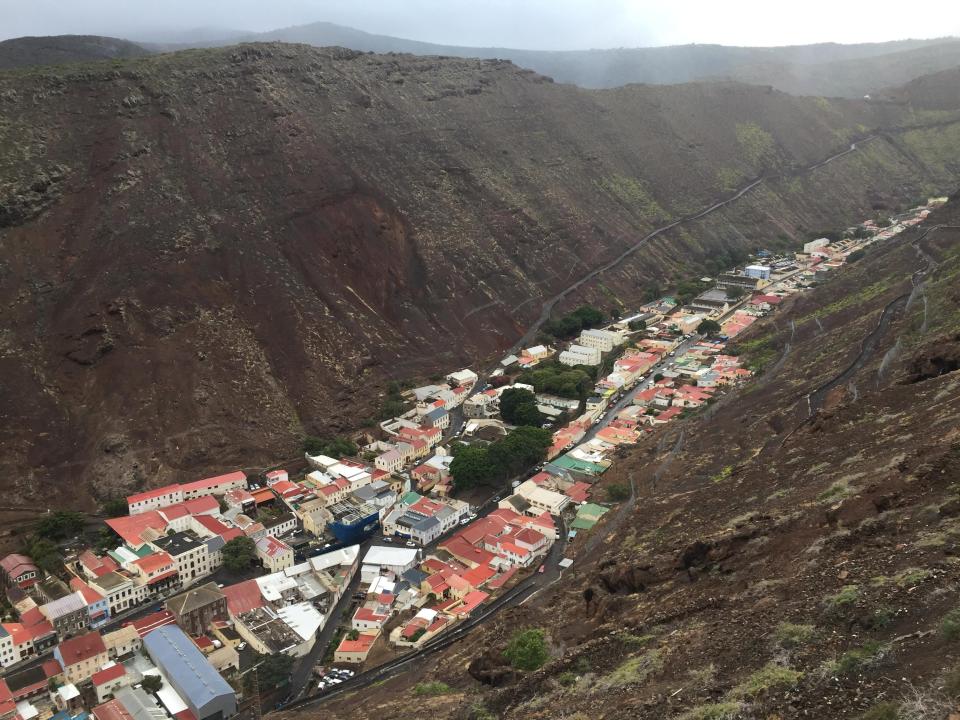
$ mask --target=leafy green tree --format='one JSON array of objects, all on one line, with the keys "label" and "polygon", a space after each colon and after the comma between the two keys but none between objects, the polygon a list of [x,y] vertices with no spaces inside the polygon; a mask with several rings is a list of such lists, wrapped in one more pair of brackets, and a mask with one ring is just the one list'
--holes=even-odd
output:
[{"label": "leafy green tree", "polygon": [[262,655],[257,657],[258,663],[259,681],[261,688],[272,688],[284,686],[289,683],[294,661],[291,656],[284,654],[275,654],[271,655]]},{"label": "leafy green tree", "polygon": [[357,445],[348,439],[340,437],[330,438],[311,436],[306,436],[302,443],[303,451],[313,455],[317,455],[324,454],[335,458],[340,457],[357,455],[358,449]]},{"label": "leafy green tree", "polygon": [[347,636],[348,640],[355,641],[359,639],[360,634],[359,630],[355,629],[348,630]]},{"label": "leafy green tree", "polygon": [[459,490],[469,489],[490,482],[496,474],[496,469],[492,462],[489,451],[486,447],[474,446],[466,446],[458,451],[450,465],[450,471],[453,478],[455,487]]},{"label": "leafy green tree", "polygon": [[128,514],[128,505],[126,499],[121,497],[116,498],[112,498],[104,502],[102,508],[102,513],[107,516],[112,518]]},{"label": "leafy green tree", "polygon": [[646,321],[642,319],[635,319],[629,321],[628,326],[629,330],[635,332],[645,330],[647,326]]},{"label": "leafy green tree", "polygon": [[513,667],[521,670],[534,671],[543,666],[549,658],[544,631],[536,628],[532,628],[514,633],[503,654]]},{"label": "leafy green tree", "polygon": [[852,252],[847,256],[846,261],[848,263],[854,263],[860,260],[866,256],[866,249],[861,248]]},{"label": "leafy green tree", "polygon": [[239,536],[225,543],[221,551],[223,562],[223,566],[232,571],[237,572],[241,572],[251,567],[254,563],[257,557],[255,543],[251,538],[244,536]]},{"label": "leafy green tree", "polygon": [[543,415],[538,411],[535,395],[528,390],[520,388],[511,388],[504,391],[500,397],[500,413],[504,421],[514,425],[523,425],[540,426],[543,422]]},{"label": "leafy green tree", "polygon": [[617,483],[608,486],[606,489],[606,495],[608,499],[613,502],[621,502],[627,500],[630,496],[630,489],[625,483]]},{"label": "leafy green tree", "polygon": [[730,286],[726,288],[726,295],[727,299],[734,301],[739,300],[743,297],[745,293],[745,289],[735,286]]},{"label": "leafy green tree", "polygon": [[697,327],[697,333],[708,336],[715,335],[721,331],[721,327],[719,323],[711,319],[704,319]]},{"label": "leafy green tree", "polygon": [[163,686],[163,679],[158,675],[154,675],[143,675],[142,684],[143,689],[150,693],[157,693]]},{"label": "leafy green tree", "polygon": [[78,533],[85,528],[85,519],[82,513],[69,510],[61,510],[44,515],[37,523],[35,531],[38,536],[52,540],[60,540]]}]

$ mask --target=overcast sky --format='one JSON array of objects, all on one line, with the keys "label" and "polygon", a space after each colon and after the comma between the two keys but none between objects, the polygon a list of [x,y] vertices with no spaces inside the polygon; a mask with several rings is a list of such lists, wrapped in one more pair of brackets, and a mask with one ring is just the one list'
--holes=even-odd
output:
[{"label": "overcast sky", "polygon": [[784,45],[826,41],[857,42],[960,35],[960,2],[956,0],[931,0],[913,5],[885,0],[591,0],[162,0],[0,0],[0,39],[24,35],[95,34],[151,39],[185,30],[204,27],[259,31],[324,20],[371,32],[445,44],[541,49],[574,49],[679,44],[692,42],[737,45]]}]

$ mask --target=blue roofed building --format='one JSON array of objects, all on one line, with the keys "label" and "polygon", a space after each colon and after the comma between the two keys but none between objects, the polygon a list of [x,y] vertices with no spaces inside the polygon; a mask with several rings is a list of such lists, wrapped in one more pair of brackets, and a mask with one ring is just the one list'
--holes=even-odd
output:
[{"label": "blue roofed building", "polygon": [[151,632],[143,638],[143,646],[157,667],[170,683],[198,720],[223,720],[237,714],[236,697],[232,688],[213,667],[181,628],[175,625],[166,625]]}]

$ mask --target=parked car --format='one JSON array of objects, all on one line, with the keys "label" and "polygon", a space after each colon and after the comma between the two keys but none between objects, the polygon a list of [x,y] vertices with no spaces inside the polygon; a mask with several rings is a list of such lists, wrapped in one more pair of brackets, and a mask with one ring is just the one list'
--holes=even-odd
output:
[{"label": "parked car", "polygon": [[406,547],[413,548],[417,547],[417,543],[411,540],[409,540],[405,543]]},{"label": "parked car", "polygon": [[538,570],[538,573],[543,574],[545,571],[545,565],[541,565]]},{"label": "parked car", "polygon": [[392,543],[393,541],[393,539],[389,537],[384,537],[383,540],[384,543]]},{"label": "parked car", "polygon": [[247,645],[247,643],[246,642],[242,642],[237,645],[237,649],[238,651],[242,651],[246,649]]},{"label": "parked car", "polygon": [[459,524],[464,526],[469,524],[470,523],[470,519],[469,518],[465,518],[461,520]]}]

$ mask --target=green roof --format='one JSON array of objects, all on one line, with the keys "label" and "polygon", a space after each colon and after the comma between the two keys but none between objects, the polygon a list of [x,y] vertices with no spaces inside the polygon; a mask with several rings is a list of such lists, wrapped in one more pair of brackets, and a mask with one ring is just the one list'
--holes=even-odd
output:
[{"label": "green roof", "polygon": [[553,465],[591,475],[599,475],[606,471],[608,467],[586,461],[578,460],[568,455],[564,455],[551,461]]},{"label": "green roof", "polygon": [[594,503],[587,503],[578,507],[577,517],[578,519],[585,518],[590,518],[597,520],[610,510],[609,509]]},{"label": "green roof", "polygon": [[597,524],[598,520],[594,519],[590,520],[591,519],[582,518],[578,516],[571,524],[571,528],[579,530],[590,530]]},{"label": "green roof", "polygon": [[411,491],[404,494],[401,499],[401,503],[405,505],[411,505],[417,502],[423,496],[413,491]]}]

